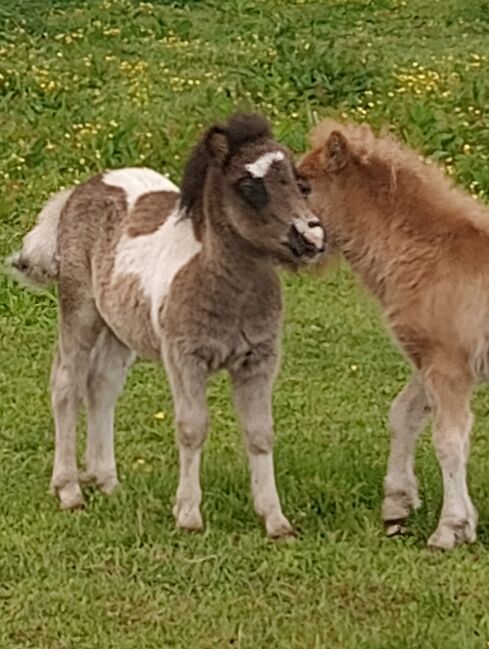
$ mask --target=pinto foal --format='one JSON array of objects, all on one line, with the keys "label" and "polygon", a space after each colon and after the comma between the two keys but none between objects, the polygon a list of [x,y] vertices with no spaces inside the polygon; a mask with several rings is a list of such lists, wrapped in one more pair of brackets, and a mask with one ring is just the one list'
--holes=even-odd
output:
[{"label": "pinto foal", "polygon": [[199,465],[207,430],[206,383],[210,372],[225,368],[231,376],[235,405],[243,428],[250,461],[254,505],[270,537],[287,536],[293,531],[281,508],[273,471],[272,386],[278,363],[282,292],[274,266],[278,263],[297,265],[314,260],[324,249],[324,234],[317,218],[309,210],[299,188],[290,153],[274,141],[266,121],[255,115],[241,115],[208,130],[192,153],[185,170],[181,194],[171,181],[152,170],[131,168],[105,172],[73,190],[57,194],[42,210],[38,224],[26,237],[22,251],[12,258],[13,268],[35,283],[58,282],[60,315],[58,352],[52,369],[52,403],[56,432],[54,468],[51,485],[63,508],[78,508],[83,502],[76,461],[76,418],[82,400],[86,400],[88,423],[85,479],[109,493],[117,484],[113,436],[114,408],[127,371],[135,356],[164,361],[173,395],[180,460],[180,477],[174,513],[180,528],[201,529]]},{"label": "pinto foal", "polygon": [[391,448],[384,488],[383,516],[388,536],[401,533],[410,510],[420,505],[414,471],[414,455],[416,439],[429,413],[434,415],[433,440],[443,477],[444,497],[439,525],[428,541],[430,546],[447,549],[476,539],[477,513],[471,502],[466,481],[470,433],[473,419],[470,408],[471,391],[478,380],[489,378],[489,263],[489,210],[460,190],[434,166],[422,162],[418,154],[403,147],[391,137],[376,137],[366,125],[341,125],[328,121],[318,127],[312,137],[313,150],[301,162],[298,171],[310,188],[309,204],[326,229],[331,246],[339,249],[372,293],[378,298],[392,333],[415,369],[413,377],[393,402],[390,414]]}]

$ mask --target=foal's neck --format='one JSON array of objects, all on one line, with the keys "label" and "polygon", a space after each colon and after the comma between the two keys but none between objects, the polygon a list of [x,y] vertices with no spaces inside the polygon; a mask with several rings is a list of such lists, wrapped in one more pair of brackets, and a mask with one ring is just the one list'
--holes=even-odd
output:
[{"label": "foal's neck", "polygon": [[270,257],[261,254],[247,242],[238,235],[229,227],[216,227],[207,221],[202,241],[202,248],[200,256],[200,262],[203,272],[210,272],[214,274],[225,275],[228,279],[232,279],[235,284],[243,286],[248,285],[266,277],[269,272],[274,272],[273,265]]},{"label": "foal's neck", "polygon": [[387,196],[377,197],[374,201],[368,195],[363,195],[358,192],[357,198],[347,206],[345,216],[335,228],[334,237],[345,258],[373,294],[382,301],[388,284],[395,279],[395,267],[404,261],[406,253],[408,254],[413,240],[416,236],[416,231],[409,227],[409,214],[395,214],[395,201],[391,201]]},{"label": "foal's neck", "polygon": [[266,278],[269,272],[275,273],[271,256],[260,251],[236,232],[230,224],[230,220],[228,212],[232,207],[223,205],[218,186],[210,186],[205,198],[200,207],[200,222],[204,225],[201,229],[202,245],[202,250],[199,258],[204,272],[208,270],[215,274],[219,272],[225,274],[239,284],[248,285],[261,277]]},{"label": "foal's neck", "polygon": [[454,225],[460,217],[456,215],[456,208],[449,201],[451,195],[447,195],[447,203],[442,205],[421,185],[407,187],[399,182],[397,189],[390,195],[378,195],[373,198],[371,194],[357,192],[357,199],[348,205],[347,216],[341,224],[338,241],[346,259],[372,292],[383,302],[390,289],[410,282],[414,284],[434,272],[442,251],[448,241],[453,248],[453,237],[457,236]]}]

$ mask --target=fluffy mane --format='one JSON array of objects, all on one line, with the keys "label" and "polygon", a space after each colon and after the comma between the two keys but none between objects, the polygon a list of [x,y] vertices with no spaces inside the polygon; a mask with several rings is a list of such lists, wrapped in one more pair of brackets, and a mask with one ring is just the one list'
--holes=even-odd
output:
[{"label": "fluffy mane", "polygon": [[341,133],[347,141],[352,155],[366,168],[374,168],[388,178],[391,193],[398,189],[398,179],[404,178],[407,185],[424,190],[434,201],[451,206],[456,211],[462,212],[473,222],[487,230],[489,223],[487,208],[479,203],[462,188],[455,185],[453,181],[436,163],[425,157],[419,152],[406,146],[385,129],[378,137],[366,123],[341,123],[328,118],[314,128],[310,135],[310,141],[314,150],[322,147],[334,131]]},{"label": "fluffy mane", "polygon": [[453,185],[452,181],[443,175],[441,170],[427,162],[425,158],[419,153],[406,147],[391,134],[385,130],[377,137],[367,123],[358,124],[353,122],[345,123],[340,123],[331,119],[327,119],[314,128],[310,137],[312,146],[316,148],[322,146],[334,131],[341,133],[348,142],[351,153],[359,161],[366,166],[374,164],[384,166],[393,175],[402,168],[407,168],[425,178],[427,174],[444,178],[447,187]]},{"label": "fluffy mane", "polygon": [[266,120],[258,114],[237,114],[232,116],[226,124],[216,124],[208,129],[193,150],[185,167],[181,188],[180,206],[184,215],[200,221],[203,216],[198,214],[199,210],[192,209],[201,202],[209,167],[215,163],[214,156],[209,146],[209,140],[212,135],[217,133],[221,134],[226,138],[228,150],[223,166],[227,165],[230,160],[244,144],[273,137],[270,128]]}]

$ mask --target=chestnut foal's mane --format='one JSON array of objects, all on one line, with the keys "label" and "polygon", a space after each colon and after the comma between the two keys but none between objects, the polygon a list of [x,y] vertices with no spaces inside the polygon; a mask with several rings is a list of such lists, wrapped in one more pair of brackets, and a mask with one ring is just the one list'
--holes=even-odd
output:
[{"label": "chestnut foal's mane", "polygon": [[[320,147],[334,131],[341,133],[347,141],[352,155],[365,166],[375,163],[382,165],[387,169],[393,167],[398,169],[409,168],[412,172],[422,175],[424,179],[430,172],[439,177],[440,171],[428,164],[423,156],[415,151],[403,146],[391,133],[382,133],[377,137],[368,124],[342,123],[327,119],[314,128],[310,137],[311,143],[314,148]],[[454,184],[447,178],[442,177],[448,187]]]},{"label": "chestnut foal's mane", "polygon": [[448,205],[455,212],[460,212],[462,218],[468,219],[489,232],[489,219],[486,206],[480,204],[462,188],[455,185],[453,181],[442,169],[418,152],[404,145],[390,133],[383,132],[377,137],[368,124],[340,123],[328,118],[314,128],[310,137],[311,144],[314,149],[322,147],[334,131],[341,133],[347,141],[352,155],[366,170],[374,166],[389,181],[388,186],[392,195],[399,189],[397,179],[402,175],[405,181],[403,185],[409,192],[411,188],[424,191],[431,201],[442,209]]}]

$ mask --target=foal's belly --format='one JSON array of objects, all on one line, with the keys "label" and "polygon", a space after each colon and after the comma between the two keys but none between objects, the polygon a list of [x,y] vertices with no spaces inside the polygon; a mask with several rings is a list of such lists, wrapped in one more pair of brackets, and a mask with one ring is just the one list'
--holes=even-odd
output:
[{"label": "foal's belly", "polygon": [[102,316],[117,338],[142,358],[159,361],[161,360],[161,341],[155,334],[151,321],[151,304],[149,299],[142,291],[137,277],[128,275],[117,280],[117,290],[110,289],[101,291],[97,306]]}]

